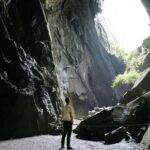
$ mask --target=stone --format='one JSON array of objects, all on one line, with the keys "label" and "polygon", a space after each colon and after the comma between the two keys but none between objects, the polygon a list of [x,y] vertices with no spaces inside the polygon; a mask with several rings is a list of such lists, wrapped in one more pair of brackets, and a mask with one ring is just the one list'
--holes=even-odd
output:
[{"label": "stone", "polygon": [[144,126],[142,127],[141,127],[139,132],[136,138],[136,142],[139,143],[140,143],[145,133],[148,128],[149,127]]},{"label": "stone", "polygon": [[147,69],[146,69],[141,77],[137,80],[132,88],[133,89],[137,88],[136,87],[142,90],[147,92],[150,91],[150,85],[149,87],[150,83],[150,68],[149,68]]},{"label": "stone", "polygon": [[126,125],[127,123],[128,129],[128,130],[131,134],[131,135],[135,140],[139,132],[141,127],[145,125],[149,122],[149,109],[150,111],[149,102],[150,94],[149,92],[140,97],[134,100],[127,104],[128,112],[129,112],[127,118],[125,122]]},{"label": "stone", "polygon": [[139,90],[139,92],[137,95],[134,91],[130,90],[126,92],[120,100],[119,103],[124,104],[126,104],[130,102],[140,96],[141,96],[141,92]]},{"label": "stone", "polygon": [[[77,135],[79,138],[86,139],[93,139],[104,140],[104,136],[106,133],[106,141],[111,142],[110,140],[113,136],[112,141],[114,143],[126,137],[125,135],[124,128],[118,128],[122,126],[126,127],[126,132],[127,130],[132,137],[133,138],[139,140],[142,138],[143,132],[141,130],[143,126],[147,126],[149,119],[150,102],[149,100],[150,96],[150,92],[149,92],[134,100],[127,104],[119,104],[115,106],[114,106],[110,109],[105,109],[95,115],[84,120],[80,123],[74,131]],[[123,134],[121,135],[119,140],[118,134]]]},{"label": "stone", "polygon": [[127,128],[123,127],[120,127],[108,133],[105,133],[104,137],[105,135],[105,144],[112,144],[117,143],[124,139],[129,140],[129,137],[127,133]]},{"label": "stone", "polygon": [[79,138],[86,139],[91,139],[104,140],[104,134],[108,132],[110,132],[118,127],[119,127],[120,124],[113,121],[112,114],[111,116],[112,110],[112,109],[110,110],[103,110],[99,113],[97,113],[97,114],[82,121],[77,127],[74,131],[74,133],[76,133]]},{"label": "stone", "polygon": [[144,135],[140,144],[140,150],[149,150],[150,148],[150,127],[149,127]]}]

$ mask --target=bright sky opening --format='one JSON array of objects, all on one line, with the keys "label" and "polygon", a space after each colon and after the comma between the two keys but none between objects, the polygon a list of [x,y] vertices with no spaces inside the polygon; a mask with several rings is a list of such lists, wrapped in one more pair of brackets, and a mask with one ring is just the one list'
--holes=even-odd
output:
[{"label": "bright sky opening", "polygon": [[140,0],[105,0],[104,3],[103,10],[103,14],[108,25],[109,29],[115,37],[117,42],[120,47],[124,48],[127,52],[131,51],[135,49],[142,44],[143,40],[149,36],[150,35],[149,18],[147,13],[145,9]]}]

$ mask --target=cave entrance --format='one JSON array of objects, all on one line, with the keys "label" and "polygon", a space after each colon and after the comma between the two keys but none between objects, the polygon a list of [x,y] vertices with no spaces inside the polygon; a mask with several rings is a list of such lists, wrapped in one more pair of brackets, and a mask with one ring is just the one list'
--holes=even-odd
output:
[{"label": "cave entrance", "polygon": [[[105,0],[104,2],[102,14],[104,18],[105,22],[103,26],[106,28],[106,31],[108,35],[108,38],[111,43],[111,44],[116,45],[123,48],[126,52],[129,52],[135,49],[141,45],[144,39],[148,37],[150,35],[149,18],[147,13],[141,1],[142,0]],[[97,17],[99,17],[100,13]]]}]

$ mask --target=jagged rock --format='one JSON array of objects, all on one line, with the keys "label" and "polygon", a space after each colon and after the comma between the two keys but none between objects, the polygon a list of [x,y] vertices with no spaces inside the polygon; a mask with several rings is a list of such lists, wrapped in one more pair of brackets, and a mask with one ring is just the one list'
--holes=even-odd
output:
[{"label": "jagged rock", "polygon": [[48,133],[52,135],[61,135],[63,132],[63,127],[58,124],[54,122],[55,123],[49,123],[48,126]]},{"label": "jagged rock", "polygon": [[129,140],[129,137],[127,133],[127,129],[124,127],[120,127],[108,133],[105,133],[104,137],[105,135],[105,144],[112,144],[117,143],[121,141],[123,139]]},{"label": "jagged rock", "polygon": [[[139,132],[141,127],[145,126],[149,121],[149,109],[150,107],[149,102],[149,98],[150,94],[149,92],[145,94],[126,104],[122,105],[121,105],[114,107],[113,114],[114,120],[121,123],[128,127],[128,130],[131,134],[133,138],[136,138]],[[119,108],[120,111],[118,111],[118,106]]]},{"label": "jagged rock", "polygon": [[104,134],[110,132],[118,127],[119,127],[120,123],[114,122],[114,121],[111,114],[112,113],[112,109],[110,110],[103,110],[99,113],[93,116],[82,121],[77,127],[74,131],[74,132],[79,135],[78,136],[79,138],[88,139],[93,139],[104,140]]},{"label": "jagged rock", "polygon": [[[127,129],[127,130],[131,135],[134,139],[136,139],[140,131],[141,127],[146,126],[149,121],[149,117],[150,111],[149,113],[150,107],[150,102],[149,100],[150,96],[150,92],[147,93],[131,102],[126,105],[119,105],[115,106],[110,110],[104,110],[97,114],[81,122],[74,131],[78,136],[79,138],[88,139],[95,139],[104,140],[104,134],[112,131],[116,129],[121,126],[125,126]],[[118,139],[116,138],[111,140],[114,141]],[[116,136],[120,133],[117,133],[113,136]]]},{"label": "jagged rock", "polygon": [[149,84],[150,78],[150,68],[149,68],[145,70],[142,76],[138,79],[137,80],[130,91],[127,91],[120,100],[119,103],[124,104],[130,103],[129,102],[134,100],[135,99],[139,97],[150,90],[150,86],[149,88],[150,82]]},{"label": "jagged rock", "polygon": [[60,111],[60,102],[58,96],[58,86],[56,76],[53,71],[54,71],[54,67],[51,50],[49,33],[48,31],[46,18],[40,2],[39,0],[12,0],[8,2],[1,0],[0,3],[0,31],[2,31],[0,35],[0,103],[0,139],[5,139],[29,136],[48,133],[58,134],[58,128],[54,128],[53,124],[57,124],[57,118]]},{"label": "jagged rock", "polygon": [[137,88],[136,91],[138,90],[138,92],[134,92],[135,90],[130,91],[132,90],[130,90],[126,92],[120,100],[119,103],[124,104],[126,104],[130,102],[140,96],[141,96],[143,91]]},{"label": "jagged rock", "polygon": [[147,126],[142,126],[144,127],[141,127],[139,132],[136,138],[136,142],[139,143],[140,143],[145,133],[148,128]]},{"label": "jagged rock", "polygon": [[147,92],[150,91],[150,85],[149,87],[150,83],[150,68],[146,69],[142,76],[137,80],[132,88],[133,89],[139,88],[140,89]]},{"label": "jagged rock", "polygon": [[150,148],[150,127],[149,127],[144,135],[144,136],[140,144],[140,150],[149,150]]},{"label": "jagged rock", "polygon": [[146,126],[150,119],[150,104],[149,97],[150,99],[149,87],[150,89],[149,84],[150,72],[149,67],[142,76],[141,75],[140,79],[138,79],[132,88],[131,91],[128,91],[121,100],[120,103],[126,105],[127,110],[128,108],[128,113],[129,113],[126,120],[126,124],[129,124],[128,131],[131,133],[132,137],[136,139],[139,143],[143,135],[144,131],[142,133],[141,128],[141,127]]},{"label": "jagged rock", "polygon": [[141,127],[145,125],[149,122],[149,109],[150,109],[149,105],[149,101],[150,93],[148,93],[144,95],[127,104],[127,109],[128,107],[129,114],[127,118],[125,123],[128,125],[129,125],[128,130],[131,134],[133,138],[136,138],[138,134]]}]

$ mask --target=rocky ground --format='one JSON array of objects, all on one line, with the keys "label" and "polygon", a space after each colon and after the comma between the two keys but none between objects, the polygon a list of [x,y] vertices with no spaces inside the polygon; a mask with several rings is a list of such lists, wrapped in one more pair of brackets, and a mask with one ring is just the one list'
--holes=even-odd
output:
[{"label": "rocky ground", "polygon": [[[60,148],[60,144],[61,136],[53,136],[47,135],[43,135],[41,136],[33,137],[20,139],[5,141],[1,141],[0,144],[0,150],[57,150]],[[72,140],[72,147],[76,150],[108,150],[112,149],[117,150],[138,150],[139,148],[139,146],[133,142],[129,143],[123,141],[117,144],[108,145],[104,145],[103,142],[95,141],[88,141],[77,139],[73,133]]]},{"label": "rocky ground", "polygon": [[[40,136],[38,136],[26,138],[12,140],[6,141],[1,141],[0,144],[0,150],[58,150],[60,147],[61,136],[42,135]],[[139,145],[134,143],[132,140],[129,144],[125,141],[124,140],[117,144],[105,145],[104,142],[96,141],[91,141],[83,140],[76,138],[76,136],[73,132],[71,141],[72,147],[76,150],[108,150],[112,149],[117,150],[137,150],[139,149]],[[75,122],[75,124],[77,123],[79,122]]]}]

